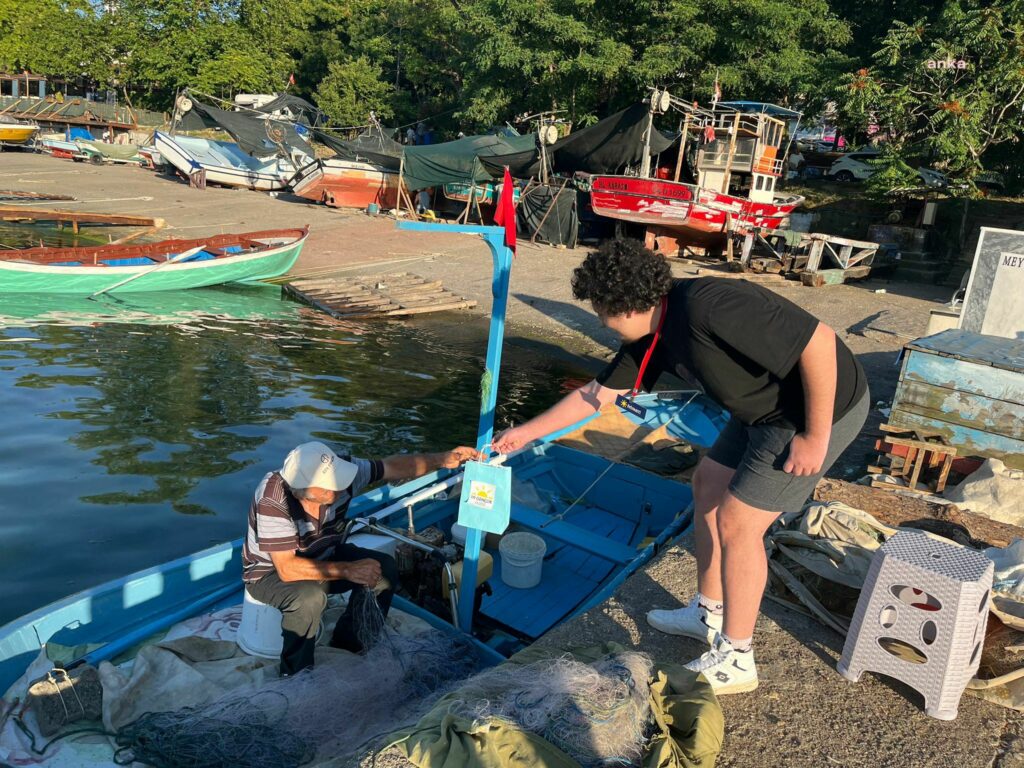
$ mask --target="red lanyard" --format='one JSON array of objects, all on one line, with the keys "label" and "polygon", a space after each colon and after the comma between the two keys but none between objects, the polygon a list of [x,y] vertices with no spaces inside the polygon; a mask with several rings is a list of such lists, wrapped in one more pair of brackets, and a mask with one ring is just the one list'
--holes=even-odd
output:
[{"label": "red lanyard", "polygon": [[637,378],[633,388],[630,394],[631,398],[636,396],[639,392],[641,388],[644,374],[656,347],[659,341],[667,312],[667,297],[663,296],[661,302],[661,313],[656,331],[649,347],[640,365]]}]

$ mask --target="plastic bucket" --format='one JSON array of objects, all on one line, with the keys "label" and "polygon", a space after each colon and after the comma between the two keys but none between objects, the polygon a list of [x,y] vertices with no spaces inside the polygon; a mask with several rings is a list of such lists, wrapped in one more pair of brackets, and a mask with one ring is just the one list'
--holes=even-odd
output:
[{"label": "plastic bucket", "polygon": [[371,216],[377,216],[380,212],[380,206],[376,203],[369,203],[366,210],[366,213]]},{"label": "plastic bucket", "polygon": [[538,535],[527,532],[515,532],[505,535],[501,540],[499,546],[501,557],[501,579],[506,585],[514,588],[527,589],[538,585],[542,575],[543,559],[546,552],[546,542]]},{"label": "plastic bucket", "polygon": [[[236,638],[236,642],[240,649],[248,655],[272,659],[279,659],[283,645],[283,639],[281,627],[282,614],[279,610],[256,599],[245,588],[243,602],[242,615]],[[317,635],[318,641],[323,632],[324,627],[321,619]]]},{"label": "plastic bucket", "polygon": [[383,535],[364,533],[358,533],[352,535],[347,539],[346,543],[362,548],[383,553],[393,557],[395,556],[398,541],[392,537]]}]

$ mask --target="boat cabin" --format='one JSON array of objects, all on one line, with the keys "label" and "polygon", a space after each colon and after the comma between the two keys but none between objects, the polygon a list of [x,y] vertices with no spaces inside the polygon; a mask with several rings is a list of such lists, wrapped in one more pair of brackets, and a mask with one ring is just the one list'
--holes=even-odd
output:
[{"label": "boat cabin", "polygon": [[732,187],[739,188],[751,201],[769,203],[774,200],[777,180],[783,176],[786,151],[784,147],[789,133],[786,117],[799,118],[799,113],[772,105],[753,102],[718,103],[711,111],[711,116],[701,128],[702,133],[696,159],[697,182],[700,187],[725,193]]}]

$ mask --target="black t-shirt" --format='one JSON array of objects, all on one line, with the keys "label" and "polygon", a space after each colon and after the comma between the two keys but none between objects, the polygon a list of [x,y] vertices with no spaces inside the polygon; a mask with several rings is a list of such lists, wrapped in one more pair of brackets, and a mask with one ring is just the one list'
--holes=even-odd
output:
[{"label": "black t-shirt", "polygon": [[[786,299],[749,281],[710,277],[677,281],[669,292],[662,335],[645,372],[641,388],[649,392],[663,372],[674,373],[685,381],[696,378],[708,394],[744,424],[781,424],[802,431],[805,426],[804,391],[797,361],[817,327],[818,319]],[[837,379],[833,424],[846,414],[867,389],[864,371],[844,343],[836,337]],[[616,356],[596,378],[600,384],[618,390],[634,388],[642,360],[653,339],[653,334],[622,346]]]}]

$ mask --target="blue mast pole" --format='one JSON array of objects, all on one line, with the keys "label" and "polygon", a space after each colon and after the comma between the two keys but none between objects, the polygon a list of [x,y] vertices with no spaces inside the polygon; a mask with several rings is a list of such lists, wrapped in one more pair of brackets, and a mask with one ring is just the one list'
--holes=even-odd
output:
[{"label": "blue mast pole", "polygon": [[[492,304],[485,370],[481,382],[481,400],[476,449],[481,450],[491,443],[493,432],[512,260],[512,251],[505,244],[505,231],[503,227],[442,224],[430,224],[423,222],[398,222],[398,228],[407,230],[480,234],[491,251],[493,263],[492,290]],[[471,633],[479,558],[482,546],[482,530],[468,527],[467,533],[459,594],[459,607],[458,626],[467,633]]]}]

